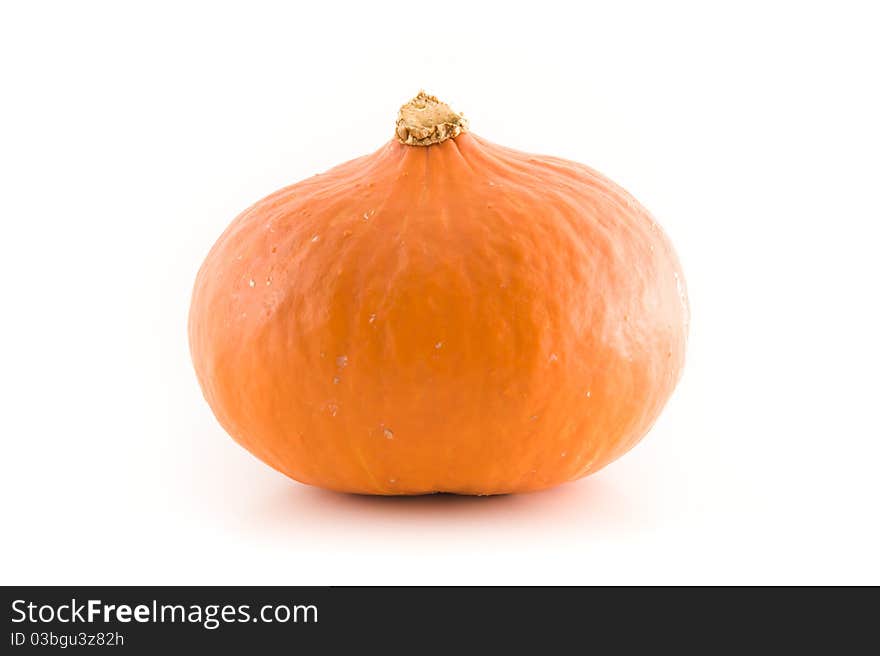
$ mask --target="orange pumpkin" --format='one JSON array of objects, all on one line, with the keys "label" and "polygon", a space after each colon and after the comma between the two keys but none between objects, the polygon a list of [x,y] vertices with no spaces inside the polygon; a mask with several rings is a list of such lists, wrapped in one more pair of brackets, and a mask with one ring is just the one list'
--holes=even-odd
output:
[{"label": "orange pumpkin", "polygon": [[492,494],[539,490],[595,472],[634,446],[652,425],[674,388],[683,366],[689,315],[683,276],[672,246],[647,211],[623,189],[586,166],[556,158],[531,155],[494,145],[468,131],[465,119],[435,98],[422,93],[400,109],[395,138],[375,152],[276,192],[244,211],[217,241],[197,275],[188,327],[192,356],[202,391],[220,423],[238,442],[269,465],[300,482],[340,491],[386,495],[431,493]]}]

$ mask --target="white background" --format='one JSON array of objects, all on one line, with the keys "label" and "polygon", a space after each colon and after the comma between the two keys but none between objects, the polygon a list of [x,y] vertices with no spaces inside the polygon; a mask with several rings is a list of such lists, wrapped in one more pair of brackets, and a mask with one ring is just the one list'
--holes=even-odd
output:
[{"label": "white background", "polygon": [[[866,3],[572,3],[430,3],[5,3],[0,11],[0,310],[0,431],[2,435],[0,578],[5,584],[778,583],[880,583],[878,370],[880,120],[878,18]],[[492,498],[363,498],[306,488],[265,467],[226,436],[203,401],[189,360],[185,323],[194,274],[212,243],[239,211],[275,189],[375,149],[390,138],[397,108],[423,86],[466,113],[475,133],[507,146],[574,159],[594,166],[632,191],[667,229],[683,260],[694,317],[685,377],[655,428],[637,449],[593,477],[543,493]]]}]

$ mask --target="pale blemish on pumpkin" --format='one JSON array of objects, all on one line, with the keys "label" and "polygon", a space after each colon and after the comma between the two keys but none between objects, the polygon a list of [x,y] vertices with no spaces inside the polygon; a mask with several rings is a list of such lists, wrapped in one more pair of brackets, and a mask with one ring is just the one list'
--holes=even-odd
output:
[{"label": "pale blemish on pumpkin", "polygon": [[684,287],[680,277],[677,272],[672,272],[676,283],[676,287],[681,306],[684,312],[684,325],[687,330],[689,323],[689,311],[686,294]]}]

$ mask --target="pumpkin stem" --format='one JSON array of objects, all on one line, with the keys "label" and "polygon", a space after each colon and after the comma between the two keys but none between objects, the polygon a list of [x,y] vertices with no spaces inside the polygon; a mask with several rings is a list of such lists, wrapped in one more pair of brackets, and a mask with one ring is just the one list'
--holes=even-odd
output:
[{"label": "pumpkin stem", "polygon": [[468,123],[462,114],[454,112],[451,107],[434,96],[426,94],[422,89],[414,98],[400,108],[396,124],[396,138],[403,144],[413,146],[428,146],[442,142],[450,138],[454,138],[467,130]]}]

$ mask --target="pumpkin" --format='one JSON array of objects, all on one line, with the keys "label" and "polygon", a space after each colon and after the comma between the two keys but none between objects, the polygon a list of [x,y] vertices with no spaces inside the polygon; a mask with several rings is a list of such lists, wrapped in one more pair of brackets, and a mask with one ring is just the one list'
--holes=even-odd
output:
[{"label": "pumpkin", "polygon": [[444,492],[482,495],[539,490],[594,473],[634,446],[653,424],[681,375],[687,338],[688,308],[682,272],[671,244],[647,211],[626,191],[585,165],[500,147],[470,132],[464,117],[424,91],[400,109],[393,138],[377,151],[271,194],[239,215],[214,245],[196,277],[189,322],[191,352],[201,389],[220,423],[235,440],[267,464],[297,481],[338,491],[384,495]]}]

